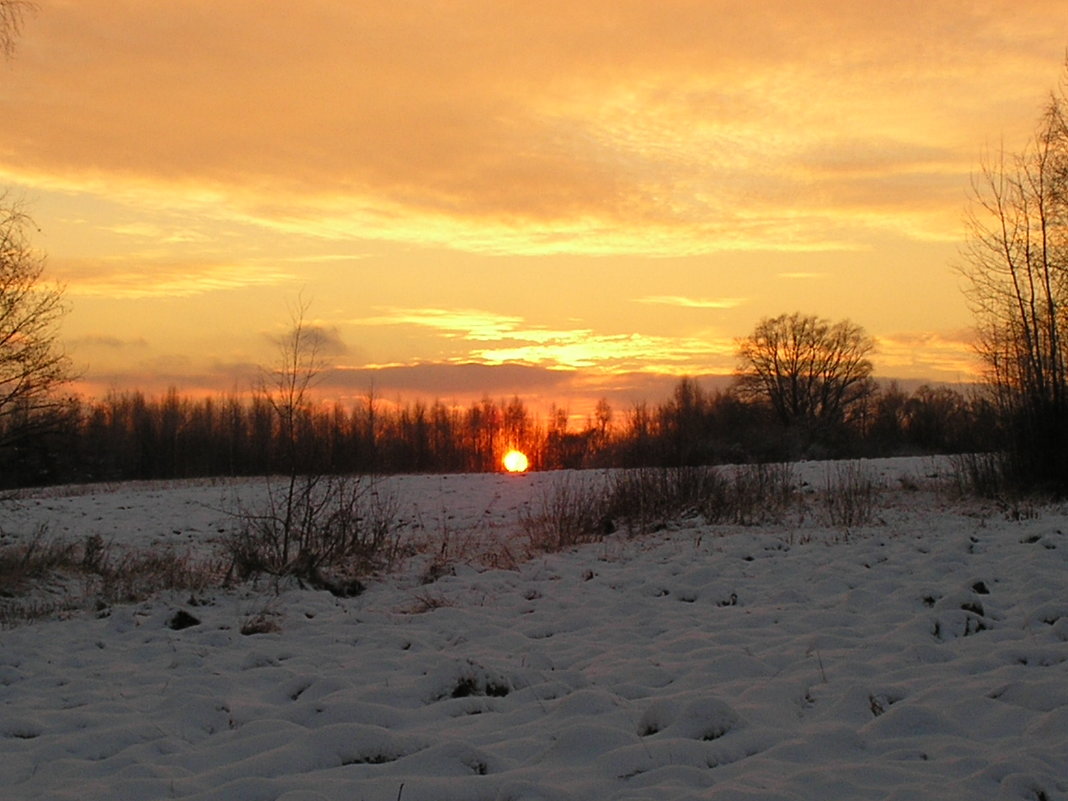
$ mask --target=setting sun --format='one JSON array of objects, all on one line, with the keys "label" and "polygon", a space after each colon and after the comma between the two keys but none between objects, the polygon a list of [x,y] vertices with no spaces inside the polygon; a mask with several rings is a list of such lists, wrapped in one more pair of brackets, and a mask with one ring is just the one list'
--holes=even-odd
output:
[{"label": "setting sun", "polygon": [[517,450],[510,450],[503,457],[502,462],[505,468],[508,472],[515,473],[525,472],[529,466],[529,460],[525,454]]}]

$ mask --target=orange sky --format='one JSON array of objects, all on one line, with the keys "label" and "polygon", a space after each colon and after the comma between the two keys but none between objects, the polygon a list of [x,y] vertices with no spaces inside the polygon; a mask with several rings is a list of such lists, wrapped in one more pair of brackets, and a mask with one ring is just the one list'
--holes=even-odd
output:
[{"label": "orange sky", "polygon": [[975,368],[967,344],[971,320],[956,272],[970,177],[990,149],[1022,147],[1048,93],[1062,76],[1068,27],[1063,0],[945,2],[584,0],[376,3],[326,0],[281,5],[245,0],[40,0],[11,63],[0,65],[0,182],[29,202],[52,276],[64,282],[70,308],[62,336],[92,393],[114,388],[244,391],[256,364],[268,363],[298,295],[310,301],[309,319],[325,333],[333,372],[324,387],[343,396],[362,395],[373,382],[380,395],[465,401],[485,393],[576,405],[605,394],[618,405],[662,398],[678,374],[730,373],[735,342],[761,318],[795,310],[857,321],[877,338],[879,376],[961,381]]}]

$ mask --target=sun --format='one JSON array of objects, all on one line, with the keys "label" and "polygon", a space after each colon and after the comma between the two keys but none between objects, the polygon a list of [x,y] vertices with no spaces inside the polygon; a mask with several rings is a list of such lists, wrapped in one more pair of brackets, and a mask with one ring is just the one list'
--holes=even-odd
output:
[{"label": "sun", "polygon": [[515,473],[525,472],[529,466],[529,460],[525,454],[514,449],[507,452],[504,456],[502,460],[503,465],[508,472]]}]

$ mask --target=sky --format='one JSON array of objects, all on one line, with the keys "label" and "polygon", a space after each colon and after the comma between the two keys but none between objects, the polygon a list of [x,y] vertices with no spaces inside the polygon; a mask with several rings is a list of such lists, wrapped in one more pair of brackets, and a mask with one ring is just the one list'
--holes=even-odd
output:
[{"label": "sky", "polygon": [[602,396],[618,407],[663,398],[680,376],[728,375],[736,368],[735,343],[764,318],[795,311],[857,322],[876,339],[875,375],[906,380],[969,381],[979,369],[970,348],[972,320],[959,271],[971,179],[989,154],[1024,147],[1049,94],[1063,77],[1068,31],[1064,0],[899,0],[880,4],[840,0],[599,0],[354,2],[335,0],[270,5],[251,0],[39,0],[10,61],[0,66],[0,185],[32,212],[49,277],[64,284],[68,310],[60,335],[88,396],[119,390],[244,393],[262,368],[277,362],[277,343],[298,308],[321,335],[328,367],[319,391],[343,400],[366,396],[458,402],[517,395],[537,407],[552,403],[580,412]]}]

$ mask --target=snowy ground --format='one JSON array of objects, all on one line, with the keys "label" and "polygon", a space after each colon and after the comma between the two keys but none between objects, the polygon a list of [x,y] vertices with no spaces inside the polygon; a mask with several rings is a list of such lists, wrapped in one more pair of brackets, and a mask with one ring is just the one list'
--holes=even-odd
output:
[{"label": "snowy ground", "polygon": [[[530,560],[510,569],[463,566],[425,586],[418,560],[352,600],[294,588],[275,595],[265,589],[175,597],[0,631],[0,799],[163,799],[421,801],[752,799],[1068,799],[1068,512],[1047,506],[1021,516],[930,490],[931,461],[893,460],[870,464],[886,483],[876,523],[847,532],[826,526],[814,511],[765,527],[683,525],[633,540],[621,532],[598,544]],[[142,485],[30,494],[4,513],[3,530],[23,536],[41,521],[56,535],[100,534],[120,545],[209,549],[231,522],[224,510],[253,485]],[[411,532],[458,556],[521,540],[516,511],[559,475],[415,476],[391,479]],[[277,631],[243,636],[242,624],[258,616],[276,623]],[[181,608],[201,622],[177,631],[168,624]],[[800,475],[818,488],[827,467],[807,464]]]}]

